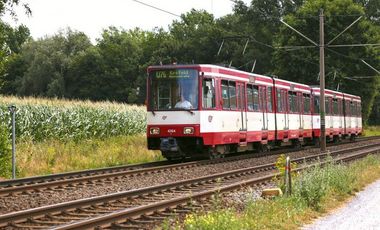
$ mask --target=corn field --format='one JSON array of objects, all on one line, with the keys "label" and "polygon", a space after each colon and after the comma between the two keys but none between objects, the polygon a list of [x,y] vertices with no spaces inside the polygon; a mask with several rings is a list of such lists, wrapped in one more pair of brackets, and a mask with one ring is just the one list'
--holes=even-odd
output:
[{"label": "corn field", "polygon": [[29,98],[24,99],[13,97],[0,97],[0,122],[11,128],[11,116],[8,110],[8,105],[13,104],[17,106],[16,121],[16,133],[18,140],[23,139],[30,139],[35,141],[39,141],[47,139],[76,140],[95,138],[104,138],[113,136],[138,134],[144,132],[146,127],[146,109],[142,106],[133,106],[125,104],[108,102],[94,103],[87,101],[71,101],[52,99],[54,100]]}]

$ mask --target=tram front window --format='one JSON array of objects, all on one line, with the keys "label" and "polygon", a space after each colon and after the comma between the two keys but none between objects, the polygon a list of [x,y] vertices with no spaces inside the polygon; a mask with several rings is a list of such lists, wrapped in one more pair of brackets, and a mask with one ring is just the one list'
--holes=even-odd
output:
[{"label": "tram front window", "polygon": [[149,77],[150,89],[149,108],[152,110],[194,110],[198,109],[198,71],[193,69],[178,69],[170,70],[164,69],[166,70],[157,70],[150,72]]}]

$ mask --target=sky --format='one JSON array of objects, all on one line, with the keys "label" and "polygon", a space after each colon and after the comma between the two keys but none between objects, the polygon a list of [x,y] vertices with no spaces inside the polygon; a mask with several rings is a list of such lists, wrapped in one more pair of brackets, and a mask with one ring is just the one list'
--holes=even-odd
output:
[{"label": "sky", "polygon": [[[144,30],[150,31],[157,27],[161,27],[167,29],[169,24],[174,20],[180,20],[177,16],[190,11],[193,8],[198,10],[203,9],[212,14],[217,18],[224,16],[232,12],[233,1],[229,0],[161,0],[157,1],[149,0],[139,0],[139,1],[162,9],[174,14],[174,15],[157,10],[133,0],[32,0],[23,0],[20,2],[29,4],[32,11],[32,16],[26,16],[23,9],[20,7],[15,8],[18,15],[17,22],[9,16],[4,16],[2,19],[14,26],[22,24],[26,25],[30,30],[32,37],[36,39],[49,35],[53,35],[62,29],[69,27],[74,30],[82,31],[90,37],[93,42],[100,37],[102,30],[112,25],[124,29],[132,29],[138,27]],[[243,0],[247,4],[251,0]]]}]

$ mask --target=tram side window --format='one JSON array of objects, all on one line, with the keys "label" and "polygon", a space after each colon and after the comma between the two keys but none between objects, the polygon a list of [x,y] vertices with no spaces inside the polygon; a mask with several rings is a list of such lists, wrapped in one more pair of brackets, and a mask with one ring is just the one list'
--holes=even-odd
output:
[{"label": "tram side window", "polygon": [[319,114],[320,110],[320,97],[315,95],[314,94],[313,100],[314,114]]},{"label": "tram side window", "polygon": [[335,115],[339,115],[338,100],[339,99],[333,99],[332,102],[332,107],[334,116]]},{"label": "tram side window", "polygon": [[234,109],[234,111],[237,107],[237,103],[236,98],[237,100],[236,93],[236,83],[231,81],[223,80],[222,81],[222,90],[223,108],[226,109]]},{"label": "tram side window", "polygon": [[203,79],[203,108],[208,108],[206,109],[215,108],[215,80],[213,79]]},{"label": "tram side window", "polygon": [[229,83],[229,88],[230,104],[230,108],[232,109],[236,109],[237,107],[237,102],[236,87],[236,83],[231,81]]},{"label": "tram side window", "polygon": [[272,112],[273,110],[273,105],[272,107],[273,100],[272,91],[272,87],[268,87],[267,90],[267,106],[268,112]]},{"label": "tram side window", "polygon": [[276,97],[277,107],[277,112],[284,112],[283,109],[283,104],[281,91],[280,89],[276,89],[276,95],[277,99]]},{"label": "tram side window", "polygon": [[303,103],[304,107],[304,114],[309,114],[310,112],[310,95],[308,94],[303,94],[303,98],[304,104]]},{"label": "tram side window", "polygon": [[299,110],[298,105],[298,101],[297,94],[298,93],[289,91],[289,98],[290,112],[297,113]]},{"label": "tram side window", "polygon": [[252,85],[249,85],[248,83],[247,88],[247,106],[249,111],[253,111],[254,106],[253,99],[253,90]]},{"label": "tram side window", "polygon": [[258,86],[248,84],[247,87],[247,92],[248,101],[247,103],[249,112],[250,111],[259,111],[259,99]]},{"label": "tram side window", "polygon": [[358,102],[357,106],[358,104],[357,111],[358,111],[357,116],[360,117],[361,117],[361,112],[362,114],[361,109],[361,102]]},{"label": "tram side window", "polygon": [[222,92],[223,108],[225,109],[229,109],[230,105],[229,104],[229,100],[228,85],[228,81],[223,80],[221,84],[222,88]]},{"label": "tram side window", "polygon": [[258,86],[253,86],[253,105],[254,111],[259,111],[259,91]]},{"label": "tram side window", "polygon": [[330,106],[331,108],[330,103],[330,99],[326,97],[325,100],[325,111],[326,115],[331,115],[331,109]]},{"label": "tram side window", "polygon": [[346,100],[344,102],[344,110],[345,116],[349,116],[350,115],[349,106],[349,102],[350,101]]},{"label": "tram side window", "polygon": [[350,101],[350,106],[351,116],[356,116],[355,107],[355,106],[353,101]]},{"label": "tram side window", "polygon": [[293,96],[293,92],[288,91],[290,92],[288,92],[289,106],[289,112],[294,112],[294,106],[295,102],[292,100],[294,100]]}]

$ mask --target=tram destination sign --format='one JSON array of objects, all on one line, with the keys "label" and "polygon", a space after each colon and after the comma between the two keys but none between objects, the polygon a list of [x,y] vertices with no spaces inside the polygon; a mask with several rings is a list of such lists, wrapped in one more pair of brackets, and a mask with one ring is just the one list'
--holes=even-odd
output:
[{"label": "tram destination sign", "polygon": [[158,79],[171,79],[186,78],[190,78],[196,76],[196,73],[197,71],[193,69],[176,69],[172,70],[159,70],[155,71],[153,76]]}]

